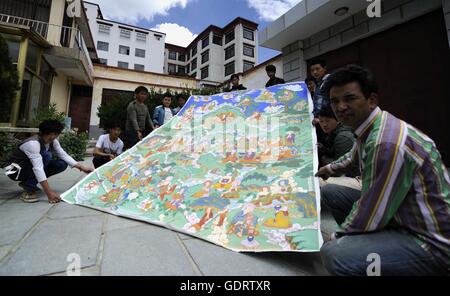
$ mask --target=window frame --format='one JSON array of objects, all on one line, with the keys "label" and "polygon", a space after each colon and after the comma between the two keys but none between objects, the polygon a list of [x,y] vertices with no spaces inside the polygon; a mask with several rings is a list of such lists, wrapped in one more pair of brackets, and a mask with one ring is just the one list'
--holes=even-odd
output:
[{"label": "window frame", "polygon": [[[135,57],[144,58],[145,58],[146,54],[146,50],[145,49],[135,48]],[[143,56],[141,56],[137,54],[139,52],[137,51],[141,51],[143,52]]]},{"label": "window frame", "polygon": [[[235,41],[235,28],[233,28],[233,29],[229,31],[226,33],[225,34],[225,43],[224,43],[225,45],[233,41],[234,39]],[[232,33],[232,38],[228,40],[228,36],[231,35]]]},{"label": "window frame", "polygon": [[[224,66],[225,70],[225,74],[224,76],[226,77],[230,75],[235,74],[236,69],[235,68],[235,61],[233,61],[229,63]],[[232,72],[227,74],[227,68],[232,65],[233,66],[233,70]]]},{"label": "window frame", "polygon": [[[249,28],[245,27],[243,27],[243,38],[251,41],[255,41],[255,31]],[[252,34],[252,38],[247,38],[245,34],[246,32],[250,32]]]},{"label": "window frame", "polygon": [[[201,64],[207,63],[209,60],[209,48],[207,51],[206,49],[203,53],[202,51],[201,58]],[[206,56],[206,59],[203,58]]]},{"label": "window frame", "polygon": [[[119,54],[125,55],[129,56],[130,54],[130,47],[128,46],[123,45],[119,45]],[[121,51],[121,47],[123,50],[123,48],[127,48],[126,53],[122,53]]]},{"label": "window frame", "polygon": [[[98,40],[97,43],[97,50],[109,52],[109,42],[102,41]],[[107,49],[105,50],[100,48],[100,43],[105,44],[106,44]]]},{"label": "window frame", "polygon": [[[119,68],[125,69],[129,69],[129,64],[128,62],[118,61],[117,66]],[[120,65],[121,63],[125,65],[126,63],[126,67],[121,67]]]},{"label": "window frame", "polygon": [[[243,55],[248,57],[255,58],[255,47],[251,45],[245,44],[243,44]],[[245,48],[251,48],[252,50],[252,55],[250,55],[246,54],[245,50],[247,49]]]},{"label": "window frame", "polygon": [[[254,62],[246,61],[248,60],[243,60],[243,72],[245,72],[255,67],[255,63]],[[247,64],[251,64],[253,66],[249,68],[246,70],[245,67],[246,62]]]},{"label": "window frame", "polygon": [[[201,73],[200,77],[202,77],[199,79],[205,79],[209,77],[209,66],[206,66],[200,69]],[[206,69],[206,76],[204,76],[204,73]]]},{"label": "window frame", "polygon": [[[225,50],[225,56],[224,54],[225,60],[226,61],[235,56],[236,55],[235,48],[235,44],[234,44],[230,46],[229,46],[226,48],[225,48],[224,52]],[[229,52],[229,50],[232,50],[232,55],[227,57],[227,52]]]}]

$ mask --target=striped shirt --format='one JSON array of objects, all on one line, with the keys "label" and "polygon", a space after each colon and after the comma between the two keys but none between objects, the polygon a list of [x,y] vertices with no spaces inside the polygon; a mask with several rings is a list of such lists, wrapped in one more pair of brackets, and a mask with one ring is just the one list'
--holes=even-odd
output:
[{"label": "striped shirt", "polygon": [[412,234],[420,245],[429,252],[450,271],[450,181],[448,173],[434,142],[427,136],[412,126],[388,113],[377,108],[373,111],[369,117],[355,132],[357,139],[351,151],[327,167],[333,172],[344,170],[355,160],[359,158],[362,175],[362,189],[361,198],[356,202],[346,220],[340,227],[337,234],[352,234],[377,231],[386,228],[397,229]]}]

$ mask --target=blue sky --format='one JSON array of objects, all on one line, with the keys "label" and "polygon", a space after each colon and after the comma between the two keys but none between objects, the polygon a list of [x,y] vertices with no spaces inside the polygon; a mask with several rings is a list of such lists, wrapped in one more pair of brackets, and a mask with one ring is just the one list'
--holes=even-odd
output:
[{"label": "blue sky", "polygon": [[[171,43],[178,43],[178,45],[186,45],[207,27],[212,24],[220,27],[224,26],[234,19],[239,16],[250,20],[259,24],[259,30],[263,29],[274,20],[301,0],[188,0],[90,0],[90,2],[94,2],[99,4],[105,18],[136,25],[141,27],[158,30],[166,33],[166,42]],[[280,53],[266,48],[259,47],[259,63],[263,62]]]}]

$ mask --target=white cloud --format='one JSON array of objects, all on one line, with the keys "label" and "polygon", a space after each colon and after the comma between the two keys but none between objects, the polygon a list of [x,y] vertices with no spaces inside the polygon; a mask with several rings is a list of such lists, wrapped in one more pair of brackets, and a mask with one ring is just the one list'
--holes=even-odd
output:
[{"label": "white cloud", "polygon": [[275,20],[279,17],[285,13],[291,8],[303,0],[247,0],[248,6],[255,9],[258,14],[260,19],[266,21],[271,21]]},{"label": "white cloud", "polygon": [[186,47],[197,37],[197,34],[193,34],[188,28],[179,25],[175,23],[164,23],[156,26],[151,29],[161,32],[166,33],[166,37],[165,42],[168,43],[181,46]]},{"label": "white cloud", "polygon": [[152,21],[155,15],[166,15],[171,8],[180,7],[185,8],[188,3],[194,0],[89,0],[92,2],[99,4],[104,17],[110,19],[130,24],[137,24],[139,20],[143,20]]}]

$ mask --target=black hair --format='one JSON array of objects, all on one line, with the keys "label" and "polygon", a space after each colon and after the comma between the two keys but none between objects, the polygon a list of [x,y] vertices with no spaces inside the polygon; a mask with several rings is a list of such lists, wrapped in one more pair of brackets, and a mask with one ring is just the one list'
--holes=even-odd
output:
[{"label": "black hair", "polygon": [[306,85],[308,82],[315,82],[315,79],[311,77],[307,77],[305,80]]},{"label": "black hair", "polygon": [[147,88],[143,86],[140,86],[136,88],[134,92],[136,94],[141,93],[139,92],[143,92],[148,93],[149,92]]},{"label": "black hair", "polygon": [[57,120],[45,120],[39,124],[39,130],[41,135],[46,135],[51,133],[55,133],[59,135],[63,131],[64,127],[63,123]]},{"label": "black hair", "polygon": [[239,81],[239,75],[237,74],[232,74],[230,78],[230,82],[231,81],[235,78],[237,78]]},{"label": "black hair", "polygon": [[276,67],[274,65],[270,64],[271,65],[267,65],[265,68],[266,72],[275,72],[276,74]]},{"label": "black hair", "polygon": [[187,101],[186,97],[184,95],[180,95],[177,100],[177,101],[181,99],[185,100],[186,101]]},{"label": "black hair", "polygon": [[170,92],[166,92],[163,96],[163,99],[167,97],[172,98],[172,94]]},{"label": "black hair", "polygon": [[358,65],[351,64],[337,70],[328,77],[326,84],[328,95],[332,87],[337,86],[342,86],[353,82],[357,82],[360,86],[364,96],[368,99],[372,93],[378,93],[378,86],[374,77],[371,71],[366,68],[362,67]]},{"label": "black hair", "polygon": [[118,122],[112,122],[108,127],[109,130],[116,129],[114,128],[118,128],[122,129],[122,127],[120,123]]},{"label": "black hair", "polygon": [[321,59],[314,59],[310,61],[309,64],[309,68],[314,65],[320,64],[318,65],[320,65],[324,68],[326,67],[326,63],[325,60]]},{"label": "black hair", "polygon": [[318,114],[319,118],[320,116],[324,117],[333,118],[337,120],[337,119],[333,111],[330,107],[324,107],[326,108],[322,108],[319,112]]}]

